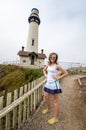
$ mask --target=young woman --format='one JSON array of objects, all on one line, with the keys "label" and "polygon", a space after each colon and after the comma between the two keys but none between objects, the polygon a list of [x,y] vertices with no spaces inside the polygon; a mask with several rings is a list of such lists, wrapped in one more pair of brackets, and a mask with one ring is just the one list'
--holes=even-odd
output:
[{"label": "young woman", "polygon": [[[47,106],[48,107],[41,112],[44,114],[45,114],[49,112],[50,110],[50,94],[51,94],[53,98],[54,110],[54,114],[53,118],[48,120],[48,123],[51,124],[57,123],[59,120],[58,121],[59,111],[58,96],[59,93],[62,93],[61,87],[59,83],[59,80],[66,76],[68,74],[66,70],[62,68],[58,63],[57,65],[58,55],[55,53],[51,53],[49,56],[49,61],[48,65],[46,65],[43,69],[44,76],[47,78],[47,81],[45,85],[44,86],[44,95]],[[58,74],[59,70],[61,73],[61,75]]]}]

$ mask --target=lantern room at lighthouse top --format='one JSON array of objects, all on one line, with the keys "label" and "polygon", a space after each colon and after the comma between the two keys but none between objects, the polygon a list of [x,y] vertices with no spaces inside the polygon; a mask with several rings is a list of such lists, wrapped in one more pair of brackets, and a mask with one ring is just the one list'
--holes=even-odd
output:
[{"label": "lantern room at lighthouse top", "polygon": [[38,26],[39,25],[41,21],[40,22],[39,14],[39,10],[35,8],[34,7],[31,11],[31,13],[28,19],[28,21],[29,23],[35,21],[37,24],[38,22]]}]

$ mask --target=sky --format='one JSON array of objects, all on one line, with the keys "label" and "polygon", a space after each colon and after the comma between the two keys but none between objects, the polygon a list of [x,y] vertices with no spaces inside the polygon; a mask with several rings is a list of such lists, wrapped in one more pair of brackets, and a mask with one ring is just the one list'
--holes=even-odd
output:
[{"label": "sky", "polygon": [[44,53],[48,56],[51,52],[55,52],[58,53],[59,59],[59,61],[72,62],[86,63],[86,0],[0,0],[0,63],[4,62],[5,61],[15,61],[19,60],[19,56],[17,54],[20,49],[21,51],[21,47],[24,46],[26,50],[28,32],[29,28],[28,17],[30,16],[32,7],[33,8],[37,8],[39,11],[39,15],[41,22],[40,26],[39,24],[38,50],[39,54],[41,51],[41,49],[44,49]]}]

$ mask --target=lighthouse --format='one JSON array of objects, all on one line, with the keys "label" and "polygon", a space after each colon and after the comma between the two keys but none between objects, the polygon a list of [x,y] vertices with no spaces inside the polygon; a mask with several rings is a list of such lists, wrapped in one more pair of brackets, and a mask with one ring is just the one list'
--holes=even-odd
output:
[{"label": "lighthouse", "polygon": [[27,51],[29,51],[33,52],[33,51],[37,53],[38,53],[38,33],[40,22],[39,14],[39,10],[35,8],[34,8],[31,10],[31,14],[28,19],[29,24],[29,28],[27,42],[27,49],[26,47]]},{"label": "lighthouse", "polygon": [[38,51],[38,44],[39,46],[38,40],[39,30],[38,32],[40,23],[39,13],[39,10],[37,8],[33,8],[31,11],[31,13],[28,19],[29,26],[27,40],[26,49],[26,51],[24,46],[23,45],[20,51],[19,50],[18,54],[20,58],[20,66],[32,68],[42,68],[44,65],[44,61],[46,57],[46,54],[44,54],[44,49],[41,49],[40,54]]}]

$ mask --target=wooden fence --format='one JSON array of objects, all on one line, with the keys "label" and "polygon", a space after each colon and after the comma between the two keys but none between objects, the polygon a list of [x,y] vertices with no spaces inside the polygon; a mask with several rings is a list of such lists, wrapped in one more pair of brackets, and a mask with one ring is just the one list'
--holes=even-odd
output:
[{"label": "wooden fence", "polygon": [[43,98],[43,86],[46,81],[47,80],[43,77],[40,78],[20,88],[20,90],[15,90],[12,94],[11,92],[7,94],[6,98],[4,100],[4,96],[1,96],[0,99],[0,130],[9,130],[13,129],[14,130],[18,130],[25,121],[29,120],[35,112]]}]

